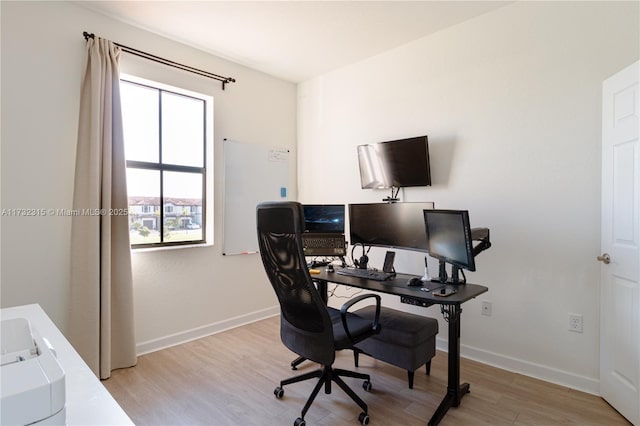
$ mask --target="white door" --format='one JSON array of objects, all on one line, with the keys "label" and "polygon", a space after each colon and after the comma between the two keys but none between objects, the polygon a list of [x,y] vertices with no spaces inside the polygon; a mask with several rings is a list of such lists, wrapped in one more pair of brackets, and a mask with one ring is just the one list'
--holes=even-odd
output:
[{"label": "white door", "polygon": [[640,153],[639,132],[640,112],[639,89],[639,63],[637,62],[603,82],[602,177],[602,222],[601,237],[602,253],[598,258],[601,262],[600,390],[602,397],[634,424],[640,425],[640,224]]}]

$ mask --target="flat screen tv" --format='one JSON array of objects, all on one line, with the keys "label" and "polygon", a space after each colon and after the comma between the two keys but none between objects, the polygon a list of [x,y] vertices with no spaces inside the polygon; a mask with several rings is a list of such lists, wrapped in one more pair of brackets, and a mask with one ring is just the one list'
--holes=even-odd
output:
[{"label": "flat screen tv", "polygon": [[427,252],[427,244],[423,213],[424,209],[434,209],[434,202],[404,202],[400,203],[381,203],[349,204],[349,213],[350,241],[352,245],[359,244],[370,246],[396,248],[422,252]]},{"label": "flat screen tv", "polygon": [[427,135],[423,136],[377,143],[357,146],[361,185],[363,189],[372,189],[395,188],[417,186],[431,186],[428,144]]},{"label": "flat screen tv", "polygon": [[305,223],[305,232],[310,233],[334,233],[343,234],[345,228],[344,224],[345,218],[345,204],[305,204],[303,207]]}]

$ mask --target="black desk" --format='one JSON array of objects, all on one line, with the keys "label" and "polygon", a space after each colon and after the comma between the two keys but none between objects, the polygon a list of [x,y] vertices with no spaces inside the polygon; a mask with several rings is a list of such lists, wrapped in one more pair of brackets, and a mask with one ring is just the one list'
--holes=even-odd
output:
[{"label": "black desk", "polygon": [[[408,297],[419,302],[425,307],[436,304],[441,305],[441,310],[445,319],[448,323],[448,379],[447,392],[439,406],[429,421],[428,425],[437,425],[444,416],[450,407],[458,407],[463,396],[469,392],[469,383],[460,384],[460,319],[462,310],[461,304],[488,291],[487,287],[473,284],[455,285],[446,285],[448,287],[457,289],[457,293],[446,297],[435,296],[429,291],[423,291],[418,287],[409,287],[406,283],[414,275],[399,274],[393,279],[385,281],[377,281],[341,275],[334,272],[328,272],[321,270],[320,274],[313,274],[312,278],[318,283],[320,293],[326,297],[326,286],[328,282],[379,292]],[[424,283],[431,288],[441,287],[440,283]]]}]

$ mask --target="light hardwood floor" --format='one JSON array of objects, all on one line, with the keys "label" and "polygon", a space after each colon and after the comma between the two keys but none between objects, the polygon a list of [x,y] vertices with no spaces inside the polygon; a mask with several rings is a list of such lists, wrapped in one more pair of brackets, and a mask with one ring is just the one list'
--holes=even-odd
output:
[{"label": "light hardwood floor", "polygon": [[[284,398],[277,400],[272,392],[281,380],[313,369],[318,366],[306,361],[295,373],[288,364],[296,356],[282,345],[279,335],[279,318],[274,317],[168,349],[141,356],[136,367],[116,371],[103,383],[126,412],[137,425],[254,425],[267,426],[292,425],[300,412],[315,382],[311,381],[286,386]],[[471,384],[471,392],[464,397],[459,407],[450,409],[440,425],[629,425],[624,418],[599,397],[502,370],[462,358],[461,365],[461,379]],[[426,375],[424,367],[417,371],[413,390],[408,389],[406,371],[365,356],[361,356],[359,371],[371,374],[373,389],[368,393],[362,389],[361,381],[347,378],[347,383],[367,402],[372,425],[425,425],[444,396],[447,376],[447,354],[439,352],[433,360],[430,377]],[[305,418],[309,425],[337,426],[342,425],[357,426],[360,409],[334,384],[331,396],[320,392]],[[353,359],[350,350],[338,354],[335,366],[353,370]]]}]

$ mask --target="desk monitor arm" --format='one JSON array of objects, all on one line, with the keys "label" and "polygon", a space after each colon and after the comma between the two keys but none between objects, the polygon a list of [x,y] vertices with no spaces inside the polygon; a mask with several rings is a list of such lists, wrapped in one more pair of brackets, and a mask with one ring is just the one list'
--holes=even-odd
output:
[{"label": "desk monitor arm", "polygon": [[473,249],[473,254],[474,258],[479,254],[484,251],[491,247],[490,237],[490,233],[489,228],[472,228],[471,231],[472,241],[480,241]]},{"label": "desk monitor arm", "polygon": [[[471,235],[472,241],[480,241],[477,245],[473,247],[473,251],[472,251],[474,259],[477,255],[491,247],[489,228],[473,228],[471,231]],[[461,268],[455,265],[452,265],[452,270],[451,283],[456,284],[460,284],[459,275]],[[448,279],[445,266],[445,262],[440,261],[439,268],[439,278],[441,282],[447,282]]]}]

